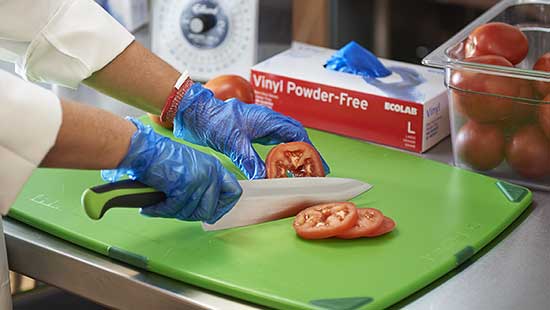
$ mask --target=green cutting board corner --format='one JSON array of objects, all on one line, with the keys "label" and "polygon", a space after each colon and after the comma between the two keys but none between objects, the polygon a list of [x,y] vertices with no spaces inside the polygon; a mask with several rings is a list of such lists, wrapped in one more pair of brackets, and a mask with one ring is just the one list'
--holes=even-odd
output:
[{"label": "green cutting board corner", "polygon": [[[86,188],[103,183],[97,171],[38,169],[20,194],[10,213],[11,217],[74,243],[119,260],[172,278],[252,302],[279,309],[380,309],[391,305],[434,281],[468,259],[494,238],[525,210],[533,197],[528,190],[484,176],[394,150],[310,129],[310,137],[332,168],[331,176],[354,178],[375,185],[372,189],[353,200],[360,207],[378,208],[395,220],[398,226],[391,234],[372,239],[304,241],[295,235],[289,218],[252,226],[212,232],[203,231],[200,224],[169,219],[145,218],[132,209],[111,210],[100,222],[88,218],[80,204],[80,196]],[[239,177],[244,178],[225,157],[203,148],[198,148],[216,156]],[[264,156],[270,147],[258,146],[259,153]],[[168,131],[155,127],[168,136]]]}]

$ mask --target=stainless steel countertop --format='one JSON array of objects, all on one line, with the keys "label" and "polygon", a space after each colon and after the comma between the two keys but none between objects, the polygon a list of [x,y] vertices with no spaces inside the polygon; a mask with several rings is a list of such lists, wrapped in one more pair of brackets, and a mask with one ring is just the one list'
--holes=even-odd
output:
[{"label": "stainless steel countertop", "polygon": [[[74,245],[11,219],[7,218],[4,225],[10,269],[116,309],[256,309],[264,307],[257,306],[134,268]],[[534,191],[534,204],[516,222],[494,241],[466,263],[426,288],[392,307],[412,310],[417,309],[522,309],[545,310],[550,309],[550,192]],[[60,89],[56,89],[60,95],[102,107],[121,115],[141,115],[139,111],[82,86],[77,92]],[[422,157],[452,163],[450,141],[448,137]],[[143,32],[137,36],[140,41],[147,43],[147,33]]]},{"label": "stainless steel countertop", "polygon": [[157,309],[261,309],[243,301],[239,301],[204,290],[199,289],[193,286],[126,265],[35,229],[10,218],[4,218],[4,229],[10,269],[33,278],[81,296],[114,309],[148,310]]}]

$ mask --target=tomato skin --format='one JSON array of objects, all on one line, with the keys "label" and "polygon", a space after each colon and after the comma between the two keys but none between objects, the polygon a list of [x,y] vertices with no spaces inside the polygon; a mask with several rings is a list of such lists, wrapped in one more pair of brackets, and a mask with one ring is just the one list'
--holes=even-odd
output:
[{"label": "tomato skin", "polygon": [[[533,70],[543,71],[548,72],[550,72],[550,52],[543,54],[539,59],[538,59],[533,68]],[[550,82],[535,81],[535,86],[540,96],[543,97],[547,96],[550,92]]]},{"label": "tomato skin", "polygon": [[524,33],[516,27],[505,23],[497,22],[492,22],[477,27],[468,37],[465,47],[465,58],[470,57],[488,55],[498,55],[503,57],[510,61],[513,65],[520,63],[526,56],[528,52],[528,40]]},{"label": "tomato skin", "polygon": [[538,115],[539,125],[540,123],[541,128],[545,134],[548,139],[550,139],[550,94],[548,94],[543,100],[549,103],[541,103],[539,108]]},{"label": "tomato skin", "polygon": [[361,208],[357,209],[358,215],[358,219],[357,223],[353,227],[346,231],[342,233],[337,235],[336,237],[342,239],[353,239],[366,236],[371,233],[377,230],[382,226],[384,219],[384,215],[379,210],[372,208]]},{"label": "tomato skin", "polygon": [[245,79],[240,76],[236,75],[220,75],[208,81],[204,86],[205,88],[209,89],[213,92],[215,97],[224,101],[228,99],[235,98],[245,103],[255,103],[255,95],[251,84]]},{"label": "tomato skin", "polygon": [[324,177],[325,175],[323,164],[319,154],[313,146],[305,142],[290,142],[286,143],[280,144],[271,149],[266,158],[266,174],[267,178],[282,178],[289,177],[288,172],[291,172],[294,177]]},{"label": "tomato skin", "polygon": [[[536,113],[537,109],[537,105],[520,101],[516,101],[514,104],[514,112],[511,119],[514,121],[514,124],[520,124],[527,121],[533,119]],[[520,89],[519,97],[525,99],[536,99],[535,91],[531,82],[527,80],[518,80],[519,85]]]},{"label": "tomato skin", "polygon": [[374,237],[386,234],[390,232],[394,229],[396,225],[395,221],[388,217],[384,217],[384,219],[382,225],[376,230],[366,235],[365,237]]},{"label": "tomato skin", "polygon": [[[538,108],[538,104],[519,100],[512,102],[513,113],[507,118],[493,123],[501,128],[502,128],[506,136],[513,133],[520,127],[528,123],[532,123],[536,121],[536,119]],[[537,99],[536,92],[531,81],[525,80],[518,80],[520,87],[520,91],[519,98],[528,99]]]},{"label": "tomato skin", "polygon": [[512,137],[506,148],[506,158],[508,163],[512,168],[516,172],[523,177],[535,179],[543,177],[550,172],[549,164],[550,162],[550,142],[540,128],[536,125],[526,125],[518,130]]},{"label": "tomato skin", "polygon": [[305,239],[320,239],[333,237],[353,227],[358,222],[358,215],[357,210],[354,204],[350,202],[336,202],[313,206],[305,209],[296,215],[293,226],[298,236]]},{"label": "tomato skin", "polygon": [[505,137],[502,131],[498,126],[486,124],[480,124],[473,121],[469,121],[459,130],[455,140],[455,147],[460,158],[471,167],[478,170],[489,170],[498,166],[504,160],[505,141]]},{"label": "tomato skin", "polygon": [[[450,86],[457,89],[452,89],[452,99],[456,109],[462,114],[478,122],[486,123],[505,120],[511,117],[514,111],[514,102],[510,99],[498,97],[500,95],[512,97],[516,97],[520,96],[523,85],[519,83],[516,79],[479,73],[468,71],[455,70],[451,75]],[[465,59],[465,61],[470,62],[495,65],[508,67],[512,67],[511,63],[501,56],[490,55],[474,57]],[[470,93],[466,91],[470,91],[496,95],[498,96]]]},{"label": "tomato skin", "polygon": [[173,122],[165,122],[161,121],[159,116],[154,114],[148,113],[147,112],[148,117],[155,123],[167,129],[173,130]]}]

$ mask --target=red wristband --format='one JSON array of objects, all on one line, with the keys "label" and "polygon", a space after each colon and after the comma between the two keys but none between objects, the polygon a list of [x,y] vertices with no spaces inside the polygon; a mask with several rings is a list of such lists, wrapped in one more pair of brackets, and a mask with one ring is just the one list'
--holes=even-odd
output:
[{"label": "red wristband", "polygon": [[167,99],[160,115],[160,121],[165,122],[172,123],[175,117],[181,100],[189,89],[193,83],[188,74],[186,70],[178,79],[175,84],[173,89],[169,95]]}]

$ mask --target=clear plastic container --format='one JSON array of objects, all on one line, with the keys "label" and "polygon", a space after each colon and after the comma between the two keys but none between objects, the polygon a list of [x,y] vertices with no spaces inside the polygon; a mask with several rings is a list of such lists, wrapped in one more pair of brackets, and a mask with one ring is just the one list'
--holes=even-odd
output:
[{"label": "clear plastic container", "polygon": [[[550,52],[550,0],[504,0],[494,6],[429,55],[423,61],[424,65],[445,68],[445,81],[448,91],[454,161],[456,166],[472,170],[536,189],[550,190],[550,94],[550,72],[532,70],[535,63],[544,54]],[[518,27],[528,38],[529,50],[525,59],[513,67],[493,64],[484,64],[464,61],[466,40],[471,32],[477,27],[490,22],[502,22]]]}]

